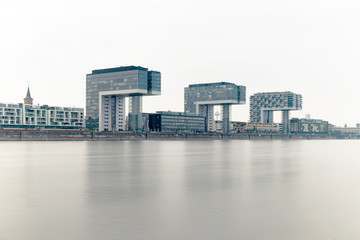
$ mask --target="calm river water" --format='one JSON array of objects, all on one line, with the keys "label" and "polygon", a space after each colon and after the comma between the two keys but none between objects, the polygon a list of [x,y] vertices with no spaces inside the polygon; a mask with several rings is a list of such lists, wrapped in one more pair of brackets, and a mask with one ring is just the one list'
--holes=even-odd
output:
[{"label": "calm river water", "polygon": [[356,240],[360,239],[360,141],[345,140],[269,141],[170,141],[96,142],[0,142],[0,240],[7,240],[120,240],[276,240]]}]

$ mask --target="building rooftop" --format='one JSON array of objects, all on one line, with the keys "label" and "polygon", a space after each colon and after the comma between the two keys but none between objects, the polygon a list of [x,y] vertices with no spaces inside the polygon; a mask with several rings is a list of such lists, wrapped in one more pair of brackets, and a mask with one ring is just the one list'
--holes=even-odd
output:
[{"label": "building rooftop", "polygon": [[168,111],[156,111],[156,114],[166,115],[179,116],[194,116],[203,117],[199,114],[193,113],[180,112]]},{"label": "building rooftop", "polygon": [[102,69],[92,70],[92,74],[101,74],[105,73],[120,72],[125,71],[138,70],[142,70],[146,71],[149,69],[138,66],[123,66],[119,67],[113,68]]},{"label": "building rooftop", "polygon": [[237,84],[226,82],[218,82],[214,83],[208,83],[196,84],[192,84],[188,86],[190,87],[201,87],[214,86],[229,85],[235,85]]},{"label": "building rooftop", "polygon": [[[281,92],[260,92],[253,94],[256,95],[261,95],[276,94],[296,94],[296,93],[289,91],[283,91]],[[297,95],[299,95],[298,93]]]}]

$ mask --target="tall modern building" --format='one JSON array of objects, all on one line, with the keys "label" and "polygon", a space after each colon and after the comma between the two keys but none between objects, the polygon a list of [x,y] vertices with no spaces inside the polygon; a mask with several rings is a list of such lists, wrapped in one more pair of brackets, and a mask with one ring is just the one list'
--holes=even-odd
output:
[{"label": "tall modern building", "polygon": [[[137,131],[142,131],[143,127],[142,118],[142,96],[161,95],[161,76],[160,72],[154,71],[150,71],[146,68],[135,66],[128,66],[122,67],[94,70],[86,76],[86,124],[88,129],[103,131],[120,131],[124,130]],[[128,123],[125,111],[125,98],[129,97],[129,108]]]},{"label": "tall modern building", "polygon": [[282,128],[284,133],[289,133],[290,127],[289,116],[289,112],[293,110],[302,110],[302,96],[288,91],[284,92],[273,92],[259,93],[255,94],[250,97],[250,123],[261,123],[268,124],[273,123],[273,111],[282,111],[282,122],[283,126]]},{"label": "tall modern building", "polygon": [[223,122],[223,133],[229,133],[230,109],[231,105],[236,104],[246,104],[246,87],[237,85],[232,83],[224,82],[219,82],[217,83],[195,84],[189,86],[185,88],[185,94],[184,98],[185,110],[186,113],[194,113],[199,114],[206,117],[206,131],[216,131],[215,127],[214,112],[214,106],[220,105],[222,109],[221,114]]}]

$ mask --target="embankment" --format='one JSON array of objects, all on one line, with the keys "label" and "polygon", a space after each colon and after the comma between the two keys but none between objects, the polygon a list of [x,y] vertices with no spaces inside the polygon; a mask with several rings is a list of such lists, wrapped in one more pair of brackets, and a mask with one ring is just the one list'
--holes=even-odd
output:
[{"label": "embankment", "polygon": [[313,139],[359,139],[359,136],[355,135],[340,135],[318,134],[292,134],[288,135],[280,134],[231,134],[209,133],[144,133],[122,132],[93,132],[81,131],[75,132],[59,131],[14,131],[0,130],[0,141],[111,141],[134,140],[230,140],[234,139],[243,140],[290,140]]}]

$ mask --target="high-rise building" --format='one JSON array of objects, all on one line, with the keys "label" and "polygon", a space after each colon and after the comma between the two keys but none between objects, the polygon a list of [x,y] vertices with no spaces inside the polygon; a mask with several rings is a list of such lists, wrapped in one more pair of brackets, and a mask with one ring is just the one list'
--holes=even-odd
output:
[{"label": "high-rise building", "polygon": [[[91,74],[87,74],[86,79],[86,124],[87,128],[93,130],[97,129],[100,131],[121,131],[125,130],[136,131],[143,131],[142,114],[142,96],[161,95],[161,76],[160,72],[154,71],[150,71],[146,68],[134,66],[127,66],[107,69],[93,70]],[[129,99],[129,108],[128,123],[126,122],[125,99],[127,96]]]},{"label": "high-rise building", "polygon": [[246,104],[246,87],[233,84],[234,83],[222,82],[216,83],[194,84],[185,88],[185,94],[184,98],[185,110],[186,113],[194,113],[199,114],[206,117],[206,131],[216,131],[215,125],[214,114],[214,106],[220,105],[222,109],[221,114],[223,123],[223,132],[228,134],[229,130],[229,123],[230,119],[231,105],[236,104]]},{"label": "high-rise building", "polygon": [[284,133],[288,134],[290,129],[289,116],[289,112],[292,110],[302,110],[302,96],[288,91],[284,92],[273,92],[259,93],[255,94],[250,97],[250,123],[262,123],[269,124],[273,123],[273,111],[282,111],[282,129]]}]

